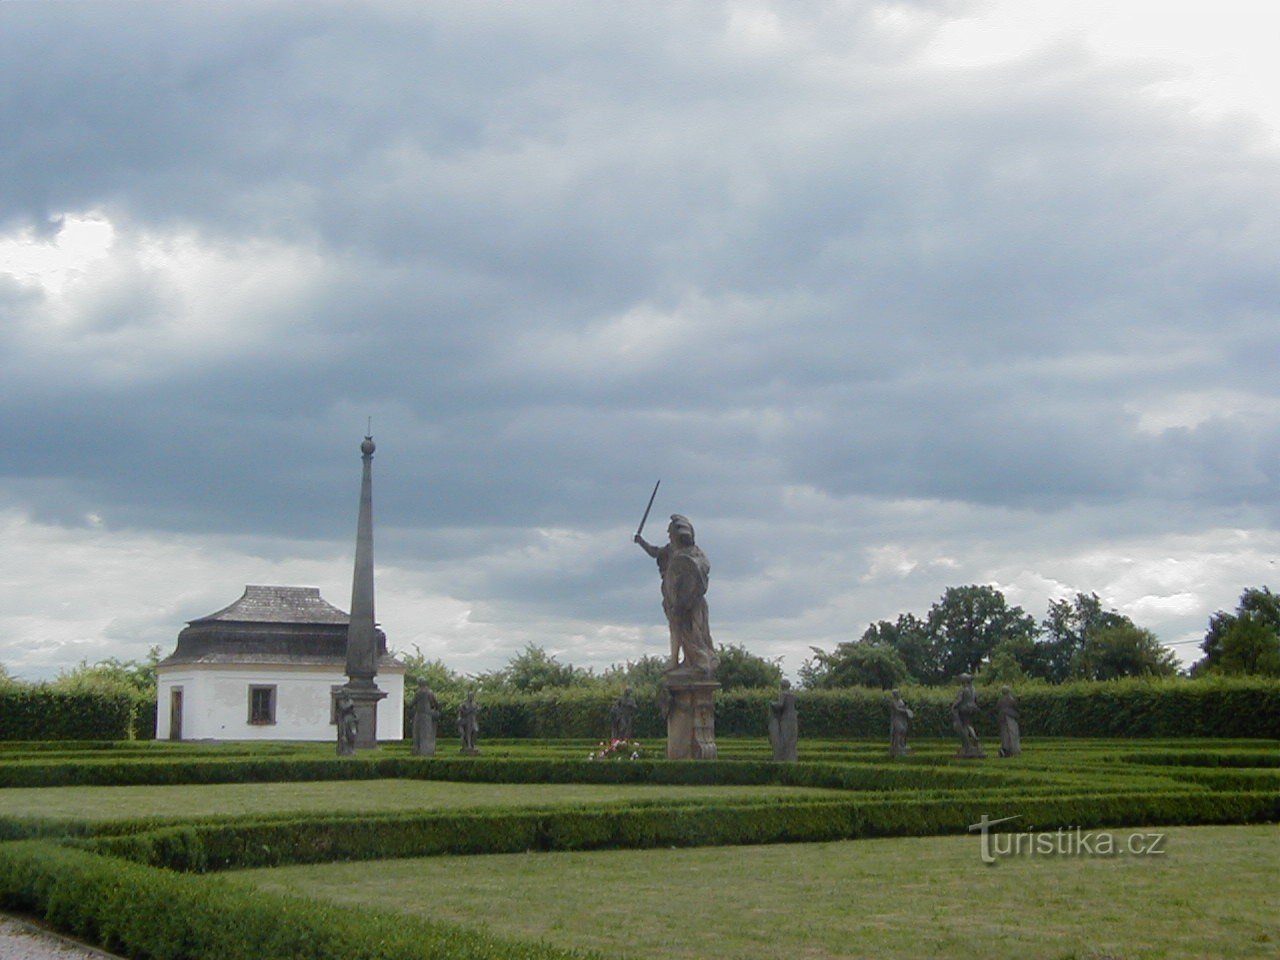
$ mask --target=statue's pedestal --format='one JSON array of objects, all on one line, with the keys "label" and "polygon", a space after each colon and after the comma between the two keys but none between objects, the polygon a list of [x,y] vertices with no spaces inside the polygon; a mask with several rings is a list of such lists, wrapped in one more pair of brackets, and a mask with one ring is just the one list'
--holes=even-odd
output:
[{"label": "statue's pedestal", "polygon": [[380,701],[388,696],[388,692],[380,690],[373,682],[366,686],[358,686],[348,683],[345,690],[353,703],[358,725],[355,746],[356,750],[376,749],[378,745],[377,734],[377,706]]},{"label": "statue's pedestal", "polygon": [[714,693],[721,685],[713,680],[707,680],[700,672],[695,675],[683,675],[677,671],[672,671],[662,680],[668,695],[667,724],[668,728],[667,747],[667,759],[714,760],[717,756],[714,731]]}]

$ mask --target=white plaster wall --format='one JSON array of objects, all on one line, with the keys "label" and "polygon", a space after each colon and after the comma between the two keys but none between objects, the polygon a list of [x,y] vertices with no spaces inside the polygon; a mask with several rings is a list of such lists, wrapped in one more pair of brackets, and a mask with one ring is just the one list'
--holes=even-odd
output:
[{"label": "white plaster wall", "polygon": [[[341,670],[291,664],[188,664],[158,668],[157,739],[170,738],[170,692],[176,685],[183,689],[182,739],[187,740],[304,740],[323,741],[335,739],[336,731],[330,720],[330,689],[347,681]],[[379,672],[377,685],[389,694],[378,706],[378,741],[403,739],[404,670]],[[258,685],[276,685],[276,722],[272,724],[249,724],[249,687]]]}]

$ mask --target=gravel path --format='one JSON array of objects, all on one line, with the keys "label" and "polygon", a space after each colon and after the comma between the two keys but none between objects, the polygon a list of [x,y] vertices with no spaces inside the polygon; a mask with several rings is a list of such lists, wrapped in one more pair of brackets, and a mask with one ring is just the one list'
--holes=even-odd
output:
[{"label": "gravel path", "polygon": [[120,960],[115,955],[82,945],[22,920],[0,915],[0,957],[4,960]]}]

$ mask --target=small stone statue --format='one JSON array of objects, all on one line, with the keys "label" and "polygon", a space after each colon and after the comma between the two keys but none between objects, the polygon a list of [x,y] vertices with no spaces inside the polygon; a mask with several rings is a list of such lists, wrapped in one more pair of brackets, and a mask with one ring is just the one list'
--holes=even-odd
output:
[{"label": "small stone statue", "polygon": [[609,713],[612,740],[631,740],[633,735],[633,723],[638,707],[633,695],[632,687],[627,686],[622,695],[613,702],[610,708]]},{"label": "small stone statue", "polygon": [[412,704],[412,754],[419,756],[435,756],[438,726],[441,715],[438,701],[433,691],[425,684],[418,688]]},{"label": "small stone statue", "polygon": [[337,754],[341,756],[354,756],[359,726],[354,703],[344,688],[338,695],[336,703]]},{"label": "small stone statue", "polygon": [[960,741],[960,748],[956,755],[960,758],[981,758],[985,756],[973,726],[973,722],[978,713],[977,699],[972,676],[966,672],[959,676],[961,687],[951,707],[953,727]]},{"label": "small stone statue", "polygon": [[899,757],[908,755],[911,751],[907,744],[910,721],[914,716],[914,712],[904,703],[899,689],[893,689],[889,700],[890,718],[890,745],[889,752],[891,757]]},{"label": "small stone statue", "polygon": [[798,738],[798,718],[795,694],[791,690],[791,683],[783,678],[780,687],[779,700],[769,703],[768,730],[774,761],[793,762],[797,760]]},{"label": "small stone statue", "polygon": [[638,532],[633,538],[657,563],[662,583],[663,608],[669,623],[671,650],[670,670],[686,668],[708,680],[712,680],[719,661],[710,632],[708,608],[705,597],[709,580],[710,564],[702,550],[696,545],[694,529],[690,521],[682,515],[672,515],[668,529],[669,543],[661,547],[650,545]]},{"label": "small stone statue", "polygon": [[1016,699],[1012,693],[1011,688],[1007,685],[1001,687],[1001,695],[997,701],[998,721],[1001,745],[998,753],[1000,757],[1011,757],[1020,755],[1020,737],[1019,712]]},{"label": "small stone statue", "polygon": [[478,716],[478,705],[475,701],[475,691],[469,691],[465,700],[457,709],[457,725],[461,741],[461,753],[469,755],[474,755],[478,753],[476,743],[479,731]]}]

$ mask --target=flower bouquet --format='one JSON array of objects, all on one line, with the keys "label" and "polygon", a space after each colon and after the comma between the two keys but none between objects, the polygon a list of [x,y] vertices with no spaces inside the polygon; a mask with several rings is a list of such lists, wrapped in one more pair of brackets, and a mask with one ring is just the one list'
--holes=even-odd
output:
[{"label": "flower bouquet", "polygon": [[631,740],[614,739],[609,741],[603,741],[599,743],[597,749],[588,755],[589,760],[633,760],[644,759],[647,754],[639,741]]}]

